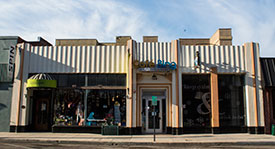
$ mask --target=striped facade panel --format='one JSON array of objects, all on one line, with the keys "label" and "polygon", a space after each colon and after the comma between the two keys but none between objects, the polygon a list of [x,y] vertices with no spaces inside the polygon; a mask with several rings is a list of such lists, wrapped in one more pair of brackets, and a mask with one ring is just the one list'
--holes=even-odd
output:
[{"label": "striped facade panel", "polygon": [[126,46],[53,46],[55,47],[49,46],[36,46],[26,50],[30,53],[29,60],[29,73],[126,73]]},{"label": "striped facade panel", "polygon": [[[245,62],[244,47],[242,46],[216,46],[212,45],[210,46],[182,46],[179,50],[179,64],[178,64],[180,68],[182,73],[209,73],[212,66],[213,67],[217,67],[218,71],[218,73],[241,73],[245,72]],[[201,60],[201,66],[197,68],[195,66],[196,51],[199,51]]]},{"label": "striped facade panel", "polygon": [[136,45],[136,50],[133,51],[134,59],[135,60],[142,61],[146,61],[146,60],[154,62],[156,65],[159,59],[160,60],[167,62],[173,62],[174,60],[174,58],[170,56],[172,56],[171,43],[169,42],[138,42]]}]

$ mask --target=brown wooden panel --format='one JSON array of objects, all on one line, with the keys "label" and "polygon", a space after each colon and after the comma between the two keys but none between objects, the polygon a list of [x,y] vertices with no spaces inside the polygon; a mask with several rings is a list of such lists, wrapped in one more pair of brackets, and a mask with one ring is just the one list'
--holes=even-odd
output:
[{"label": "brown wooden panel", "polygon": [[212,113],[211,122],[211,126],[214,127],[219,127],[219,103],[218,96],[219,98],[218,93],[218,81],[217,68],[215,67],[213,68],[211,68],[210,85],[211,83],[211,115]]}]

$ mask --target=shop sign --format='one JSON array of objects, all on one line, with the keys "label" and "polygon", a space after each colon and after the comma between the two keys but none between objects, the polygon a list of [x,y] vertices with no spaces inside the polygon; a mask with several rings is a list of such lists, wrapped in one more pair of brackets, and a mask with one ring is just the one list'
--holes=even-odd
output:
[{"label": "shop sign", "polygon": [[27,88],[36,87],[44,87],[55,88],[57,87],[57,83],[56,80],[42,80],[32,79],[28,79],[27,82]]},{"label": "shop sign", "polygon": [[177,66],[175,62],[166,62],[163,60],[158,60],[158,63],[156,64],[153,62],[148,60],[144,62],[144,61],[141,62],[137,60],[133,62],[134,66],[134,67],[140,71],[167,71],[174,70],[178,67]]},{"label": "shop sign", "polygon": [[157,96],[152,96],[152,106],[157,106]]},{"label": "shop sign", "polygon": [[15,46],[11,46],[9,50],[9,55],[8,70],[8,76],[11,78],[13,78],[14,65],[15,53]]}]

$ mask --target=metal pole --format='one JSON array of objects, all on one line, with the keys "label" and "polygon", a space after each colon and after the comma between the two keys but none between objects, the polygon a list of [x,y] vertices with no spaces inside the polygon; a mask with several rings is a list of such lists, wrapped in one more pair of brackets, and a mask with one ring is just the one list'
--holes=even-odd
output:
[{"label": "metal pole", "polygon": [[156,118],[155,120],[156,115],[155,110],[155,106],[153,106],[154,111],[153,109],[154,113],[153,111],[154,117],[153,125],[154,129],[154,143],[156,139],[155,136],[155,122]]},{"label": "metal pole", "polygon": [[[84,126],[86,126],[87,112],[87,103],[88,91],[89,90],[85,89],[84,104]],[[86,73],[85,78],[85,86],[88,86],[88,76]]]}]

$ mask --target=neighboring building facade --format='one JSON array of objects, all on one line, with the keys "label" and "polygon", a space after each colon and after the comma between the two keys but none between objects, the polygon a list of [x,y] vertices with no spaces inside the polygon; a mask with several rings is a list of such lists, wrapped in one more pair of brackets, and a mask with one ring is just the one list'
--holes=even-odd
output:
[{"label": "neighboring building facade", "polygon": [[264,96],[265,122],[265,133],[267,134],[271,134],[271,131],[272,125],[275,125],[275,76],[275,58],[260,58],[263,78],[263,83]]},{"label": "neighboring building facade", "polygon": [[[33,46],[25,43],[23,53],[16,55],[15,65],[21,65],[22,71],[15,69],[15,75],[22,74],[21,79],[14,79],[10,125],[14,128],[20,128],[31,131],[78,132],[100,132],[102,123],[115,124],[121,126],[121,134],[130,134],[153,133],[153,115],[157,117],[155,121],[157,133],[166,133],[175,134],[205,132],[219,133],[226,132],[239,132],[262,133],[264,128],[263,97],[261,83],[261,74],[259,58],[259,46],[255,43],[247,43],[241,46],[232,46],[231,29],[219,29],[210,39],[181,39],[168,42],[158,42],[157,36],[145,36],[142,42],[136,42],[128,36],[118,36],[116,43],[100,43],[94,39],[56,39],[56,46]],[[25,57],[21,64],[19,61],[19,57]],[[55,85],[52,80],[57,80]]]},{"label": "neighboring building facade", "polygon": [[10,109],[12,93],[13,67],[13,63],[14,59],[13,57],[15,54],[15,46],[17,45],[19,38],[17,37],[0,37],[0,97],[0,118],[1,116],[0,122],[1,124],[0,131],[9,132],[10,130],[10,115],[11,107]]},{"label": "neighboring building facade", "polygon": [[33,45],[45,45],[49,46],[52,44],[50,44],[42,38],[41,39],[40,37],[38,41],[26,41],[21,38],[17,36],[1,36],[0,39],[0,118],[1,116],[0,123],[1,123],[0,132],[4,131],[9,132],[10,130],[10,126],[11,102],[13,86],[14,74],[13,75],[15,66],[14,63],[16,54],[19,54],[15,52],[17,52],[21,50],[23,43],[27,43]]}]

